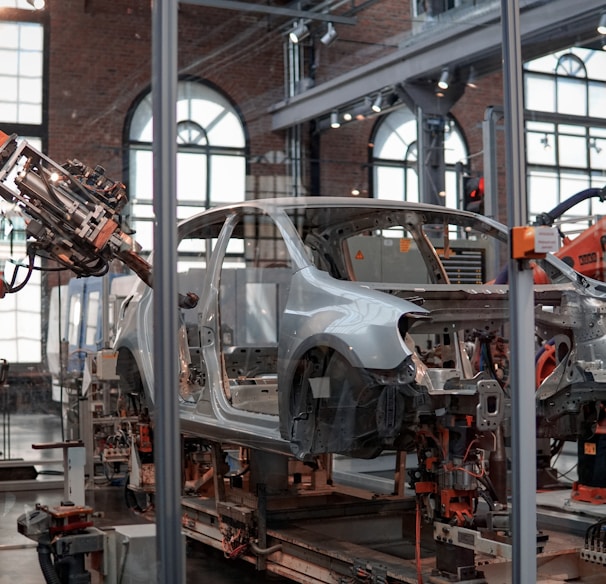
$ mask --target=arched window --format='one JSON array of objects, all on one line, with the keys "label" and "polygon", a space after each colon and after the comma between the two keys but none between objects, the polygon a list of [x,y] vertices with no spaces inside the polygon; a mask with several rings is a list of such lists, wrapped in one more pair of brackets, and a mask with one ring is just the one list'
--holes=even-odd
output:
[{"label": "arched window", "polygon": [[[192,80],[183,80],[178,83],[177,114],[177,218],[182,219],[217,204],[245,200],[246,155],[247,145],[245,128],[238,112],[233,104],[217,89],[205,83]],[[130,223],[136,232],[135,238],[145,251],[151,249],[153,240],[152,108],[151,93],[148,92],[138,100],[127,123],[129,166]]]},{"label": "arched window", "polygon": [[[531,221],[537,214],[549,211],[574,194],[591,187],[603,187],[606,170],[606,53],[602,51],[575,47],[536,59],[525,64],[525,108],[530,112],[526,116],[526,140],[528,187],[528,207]],[[594,199],[576,205],[567,216],[585,217],[606,212],[606,205]]]},{"label": "arched window", "polygon": [[[417,172],[417,158],[418,126],[415,114],[406,107],[402,107],[385,116],[380,121],[375,134],[373,151],[374,193],[377,198],[394,200],[419,201],[419,184]],[[458,207],[457,184],[455,168],[456,162],[467,161],[467,149],[461,134],[453,119],[447,119],[445,126],[444,142],[446,170],[445,184],[446,188],[445,206]]]}]

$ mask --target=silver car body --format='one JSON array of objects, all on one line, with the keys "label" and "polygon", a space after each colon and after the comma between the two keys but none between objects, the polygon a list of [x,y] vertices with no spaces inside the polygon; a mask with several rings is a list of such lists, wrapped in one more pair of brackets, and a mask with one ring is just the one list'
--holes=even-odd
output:
[{"label": "silver car body", "polygon": [[[507,228],[487,217],[431,205],[336,197],[311,197],[258,200],[212,209],[180,223],[179,292],[195,292],[201,299],[196,309],[184,310],[180,338],[181,377],[173,392],[180,401],[182,431],[211,439],[307,458],[327,451],[372,458],[385,448],[409,449],[420,418],[466,414],[475,416],[477,427],[494,427],[506,417],[509,392],[506,356],[498,366],[493,363],[494,340],[507,338],[508,316],[507,288],[501,269],[507,260]],[[606,331],[602,316],[606,309],[606,285],[583,277],[552,255],[535,263],[550,283],[535,286],[537,355],[548,345],[555,348],[550,366],[544,371],[537,388],[537,410],[545,436],[567,437],[575,433],[575,419],[583,405],[606,397]],[[124,303],[116,343],[123,391],[140,397],[152,411],[154,402],[153,323],[153,291],[140,281]]]}]

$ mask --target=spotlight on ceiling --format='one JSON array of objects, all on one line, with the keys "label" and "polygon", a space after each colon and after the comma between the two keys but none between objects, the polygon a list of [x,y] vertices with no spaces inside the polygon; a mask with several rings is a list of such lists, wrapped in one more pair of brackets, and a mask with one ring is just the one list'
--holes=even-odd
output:
[{"label": "spotlight on ceiling", "polygon": [[327,46],[331,45],[335,41],[337,37],[337,32],[332,22],[328,22],[326,31],[320,39],[321,43]]},{"label": "spotlight on ceiling", "polygon": [[289,38],[292,43],[296,44],[308,37],[310,33],[308,28],[304,22],[300,20],[289,33]]},{"label": "spotlight on ceiling", "polygon": [[474,67],[472,66],[471,66],[469,71],[468,78],[466,83],[467,87],[474,89],[477,88],[477,75]]},{"label": "spotlight on ceiling", "polygon": [[442,89],[443,90],[448,89],[449,85],[450,77],[450,73],[448,68],[446,67],[447,68],[443,68],[438,82],[437,84],[438,88]]},{"label": "spotlight on ceiling", "polygon": [[40,10],[45,8],[45,0],[27,0],[28,3],[36,10]]},{"label": "spotlight on ceiling", "polygon": [[379,93],[372,104],[371,108],[373,112],[377,113],[381,112],[382,108],[382,95]]},{"label": "spotlight on ceiling", "polygon": [[599,23],[597,27],[597,31],[599,34],[606,35],[606,12],[605,12],[601,14]]},{"label": "spotlight on ceiling", "polygon": [[330,120],[330,124],[331,128],[335,128],[335,129],[340,127],[339,116],[337,111],[332,111],[334,112],[331,112]]}]

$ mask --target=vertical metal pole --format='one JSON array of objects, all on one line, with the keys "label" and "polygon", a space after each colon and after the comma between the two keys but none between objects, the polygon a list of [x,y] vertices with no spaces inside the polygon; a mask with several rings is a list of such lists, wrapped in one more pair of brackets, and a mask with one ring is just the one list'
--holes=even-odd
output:
[{"label": "vertical metal pole", "polygon": [[[511,338],[512,404],[512,508],[513,564],[512,583],[525,584],[536,581],[536,431],[534,372],[534,300],[532,272],[522,261],[511,258],[509,262],[509,303],[512,332]],[[501,0],[504,64],[505,121],[506,139],[508,224],[511,229],[527,222],[526,205],[523,115],[522,67],[519,17],[519,0]]]},{"label": "vertical metal pole", "polygon": [[[427,194],[427,178],[425,168],[426,136],[424,129],[424,113],[421,107],[417,106],[416,110],[417,130],[417,166],[418,188],[419,201],[425,203],[430,201]],[[409,193],[404,193],[406,198]]]},{"label": "vertical metal pole", "polygon": [[109,349],[109,307],[110,285],[110,274],[106,273],[103,277],[102,282],[101,307],[102,315],[102,349]]},{"label": "vertical metal pole", "polygon": [[497,220],[502,221],[499,217],[497,211],[498,207],[497,200],[498,185],[497,148],[497,123],[503,116],[503,112],[501,108],[497,108],[491,106],[486,110],[482,125],[483,141],[483,171],[485,192],[484,203],[484,215]]},{"label": "vertical metal pole", "polygon": [[177,244],[176,221],[176,100],[177,96],[178,4],[177,0],[152,0],[152,91],[153,113],[153,195],[155,222],[154,237],[154,270],[153,274],[154,294],[153,310],[154,326],[154,352],[155,440],[157,556],[158,564],[157,581],[163,584],[180,584],[185,582],[184,556],[181,532],[180,498],[181,494],[181,467],[178,402],[176,395],[178,376],[177,330],[178,326],[178,298],[176,278],[176,254]]},{"label": "vertical metal pole", "polygon": [[[484,208],[484,215],[497,220],[503,221],[498,212],[498,177],[497,154],[497,124],[503,117],[503,107],[496,108],[491,105],[486,111],[482,125],[483,135],[483,174],[485,183]],[[501,270],[503,263],[503,258],[492,250],[488,250],[487,257],[487,272],[490,278],[495,277]]]}]

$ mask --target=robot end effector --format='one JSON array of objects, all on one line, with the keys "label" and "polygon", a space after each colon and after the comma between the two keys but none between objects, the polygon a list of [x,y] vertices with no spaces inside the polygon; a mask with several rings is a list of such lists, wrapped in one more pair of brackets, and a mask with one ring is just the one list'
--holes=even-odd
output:
[{"label": "robot end effector", "polygon": [[[9,136],[0,130],[0,196],[13,205],[25,218],[27,227],[29,266],[25,282],[16,286],[0,280],[0,299],[7,293],[19,291],[27,282],[33,268],[33,260],[36,255],[51,258],[80,277],[104,275],[108,270],[110,260],[118,259],[135,272],[148,286],[152,287],[152,272],[150,264],[139,255],[140,248],[123,225],[120,213],[128,201],[124,185],[105,176],[103,168],[98,166],[93,169],[74,159],[60,166],[24,141],[18,140],[15,134]],[[191,293],[180,297],[180,305],[184,308],[192,308],[198,300]]]}]

